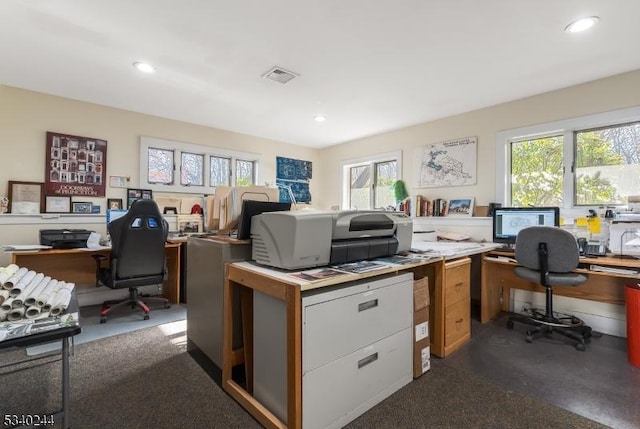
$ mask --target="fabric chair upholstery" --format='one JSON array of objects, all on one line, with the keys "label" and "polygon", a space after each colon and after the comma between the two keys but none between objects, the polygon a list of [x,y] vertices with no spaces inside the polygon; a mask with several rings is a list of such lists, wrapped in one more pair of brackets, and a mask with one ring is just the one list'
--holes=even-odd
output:
[{"label": "fabric chair upholstery", "polygon": [[514,269],[515,274],[525,280],[539,284],[545,288],[546,305],[543,312],[533,308],[528,314],[513,314],[508,321],[508,327],[512,329],[515,321],[535,326],[526,332],[526,342],[532,342],[535,336],[542,334],[550,337],[554,333],[560,334],[577,342],[575,345],[578,350],[584,351],[586,343],[591,339],[591,329],[575,316],[555,313],[553,309],[553,286],[577,286],[587,281],[587,275],[574,272],[579,263],[579,249],[575,237],[569,232],[557,227],[543,226],[533,226],[521,230],[517,235],[515,247],[515,258],[519,266]]},{"label": "fabric chair upholstery", "polygon": [[[579,265],[579,251],[575,237],[570,233],[560,228],[543,226],[534,226],[521,230],[516,239],[515,258],[520,266],[515,268],[515,273],[520,277],[530,281],[543,283],[540,277],[542,273],[547,276],[545,282],[550,285],[576,286],[588,280],[586,275],[571,272]],[[540,259],[538,252],[539,243],[546,243],[548,267],[546,272],[541,272]]]},{"label": "fabric chair upholstery", "polygon": [[130,294],[126,300],[116,301],[106,301],[101,312],[101,323],[106,322],[106,316],[109,311],[118,306],[129,305],[133,308],[137,305],[145,311],[145,319],[149,318],[149,308],[145,301],[156,300],[163,302],[168,307],[168,299],[151,297],[140,298],[137,287],[162,283],[166,274],[165,251],[165,244],[168,234],[168,223],[162,216],[156,203],[152,200],[141,199],[133,202],[127,214],[107,224],[112,246],[109,267],[103,267],[101,262],[107,258],[101,255],[94,256],[97,264],[96,273],[97,286],[103,285],[113,289],[129,288]]}]

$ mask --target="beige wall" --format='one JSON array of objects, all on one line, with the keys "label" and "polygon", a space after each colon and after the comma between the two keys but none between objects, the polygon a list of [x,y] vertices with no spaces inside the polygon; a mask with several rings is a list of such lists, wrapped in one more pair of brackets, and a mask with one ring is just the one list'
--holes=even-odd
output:
[{"label": "beige wall", "polygon": [[[44,182],[45,168],[45,133],[51,131],[107,140],[107,175],[131,176],[131,187],[139,187],[139,136],[149,136],[188,143],[261,154],[260,181],[275,182],[275,156],[283,156],[307,160],[314,162],[314,174],[317,169],[317,150],[256,137],[132,112],[14,88],[0,85],[0,194],[5,194],[7,180],[35,181]],[[107,181],[106,197],[125,198],[125,189],[110,188]],[[106,198],[91,201],[101,205],[104,213]],[[89,200],[80,196],[74,200]]]},{"label": "beige wall", "polygon": [[[403,159],[403,178],[408,185],[410,194],[420,193],[430,198],[475,197],[477,205],[484,205],[495,200],[495,147],[496,133],[500,131],[640,105],[640,70],[503,104],[362,139],[321,150],[319,162],[322,167],[317,175],[314,170],[314,182],[323,184],[317,188],[318,200],[324,207],[341,204],[340,164],[343,160],[402,149]],[[477,185],[463,187],[414,189],[413,154],[417,146],[468,136],[478,136]]]},{"label": "beige wall", "polygon": [[[237,133],[201,126],[4,86],[0,86],[0,192],[5,192],[7,180],[44,181],[45,133],[51,131],[99,138],[108,140],[108,175],[123,175],[132,177],[131,187],[138,186],[139,158],[139,136],[144,135],[191,143],[262,154],[261,181],[273,182],[275,178],[275,157],[280,155],[312,161],[314,165],[314,177],[312,181],[313,207],[326,208],[340,204],[340,165],[343,160],[396,150],[403,150],[403,176],[412,194],[418,192],[432,198],[474,196],[479,206],[495,200],[495,136],[499,131],[640,105],[640,70],[632,72],[499,105],[334,146],[320,151]],[[430,143],[466,136],[478,136],[477,185],[464,187],[413,189],[413,155],[416,147]],[[107,197],[124,198],[125,190],[107,188]],[[92,202],[104,206],[106,200],[100,199]],[[0,224],[0,234],[7,231]]]},{"label": "beige wall", "polygon": [[[275,156],[283,156],[313,161],[315,173],[319,171],[317,150],[251,136],[132,112],[0,85],[0,195],[7,195],[7,180],[32,181],[43,182],[45,175],[45,137],[47,131],[97,138],[107,140],[107,175],[131,176],[131,187],[139,187],[139,140],[142,135],[245,152],[261,154],[260,181],[275,182]],[[38,230],[44,228],[87,228],[105,234],[106,230],[104,218],[88,215],[79,222],[78,218],[68,217],[55,220],[24,218],[16,219],[10,216],[0,217],[0,244],[33,244],[39,241]],[[100,205],[104,215],[107,198],[125,198],[126,189],[110,188],[107,181],[106,198],[74,197],[74,201],[89,201]],[[10,262],[10,254],[0,252],[0,266]],[[311,191],[315,194],[313,182]]]}]

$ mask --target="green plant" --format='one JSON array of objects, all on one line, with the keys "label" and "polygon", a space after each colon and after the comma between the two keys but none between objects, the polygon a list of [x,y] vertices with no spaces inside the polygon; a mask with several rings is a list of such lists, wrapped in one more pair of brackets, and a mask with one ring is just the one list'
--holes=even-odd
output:
[{"label": "green plant", "polygon": [[406,199],[409,195],[406,188],[405,184],[403,180],[397,180],[393,185],[394,198],[396,203],[398,203]]}]

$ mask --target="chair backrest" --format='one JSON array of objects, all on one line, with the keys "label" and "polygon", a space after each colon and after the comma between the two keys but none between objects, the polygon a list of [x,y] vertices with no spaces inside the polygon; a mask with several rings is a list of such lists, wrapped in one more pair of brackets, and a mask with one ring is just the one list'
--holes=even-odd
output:
[{"label": "chair backrest", "polygon": [[539,243],[546,243],[548,255],[548,271],[556,273],[565,273],[570,272],[578,266],[579,260],[579,250],[575,237],[570,233],[558,227],[546,226],[533,226],[521,230],[516,237],[515,252],[515,257],[519,265],[534,270],[540,270],[540,258],[538,253]]},{"label": "chair backrest", "polygon": [[133,202],[130,208],[126,214],[108,224],[108,231],[110,235],[112,244],[111,258],[112,264],[116,271],[112,272],[113,280],[128,279],[139,277],[163,276],[165,268],[165,244],[168,234],[168,224],[161,214],[155,200],[141,199]]}]

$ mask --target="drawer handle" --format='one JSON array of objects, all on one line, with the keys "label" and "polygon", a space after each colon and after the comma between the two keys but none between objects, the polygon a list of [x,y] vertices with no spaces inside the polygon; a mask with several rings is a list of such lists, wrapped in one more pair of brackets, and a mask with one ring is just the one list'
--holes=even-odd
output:
[{"label": "drawer handle", "polygon": [[462,323],[464,320],[464,318],[460,318],[458,321],[457,319],[455,323]]},{"label": "drawer handle", "polygon": [[365,366],[377,360],[378,358],[378,353],[376,352],[371,355],[364,358],[358,361],[358,369],[360,369]]},{"label": "drawer handle", "polygon": [[361,312],[378,306],[378,299],[374,299],[372,300],[358,304],[358,311]]},{"label": "drawer handle", "polygon": [[463,283],[463,282],[459,282],[455,284],[455,287],[458,291],[461,287],[462,289]]}]

